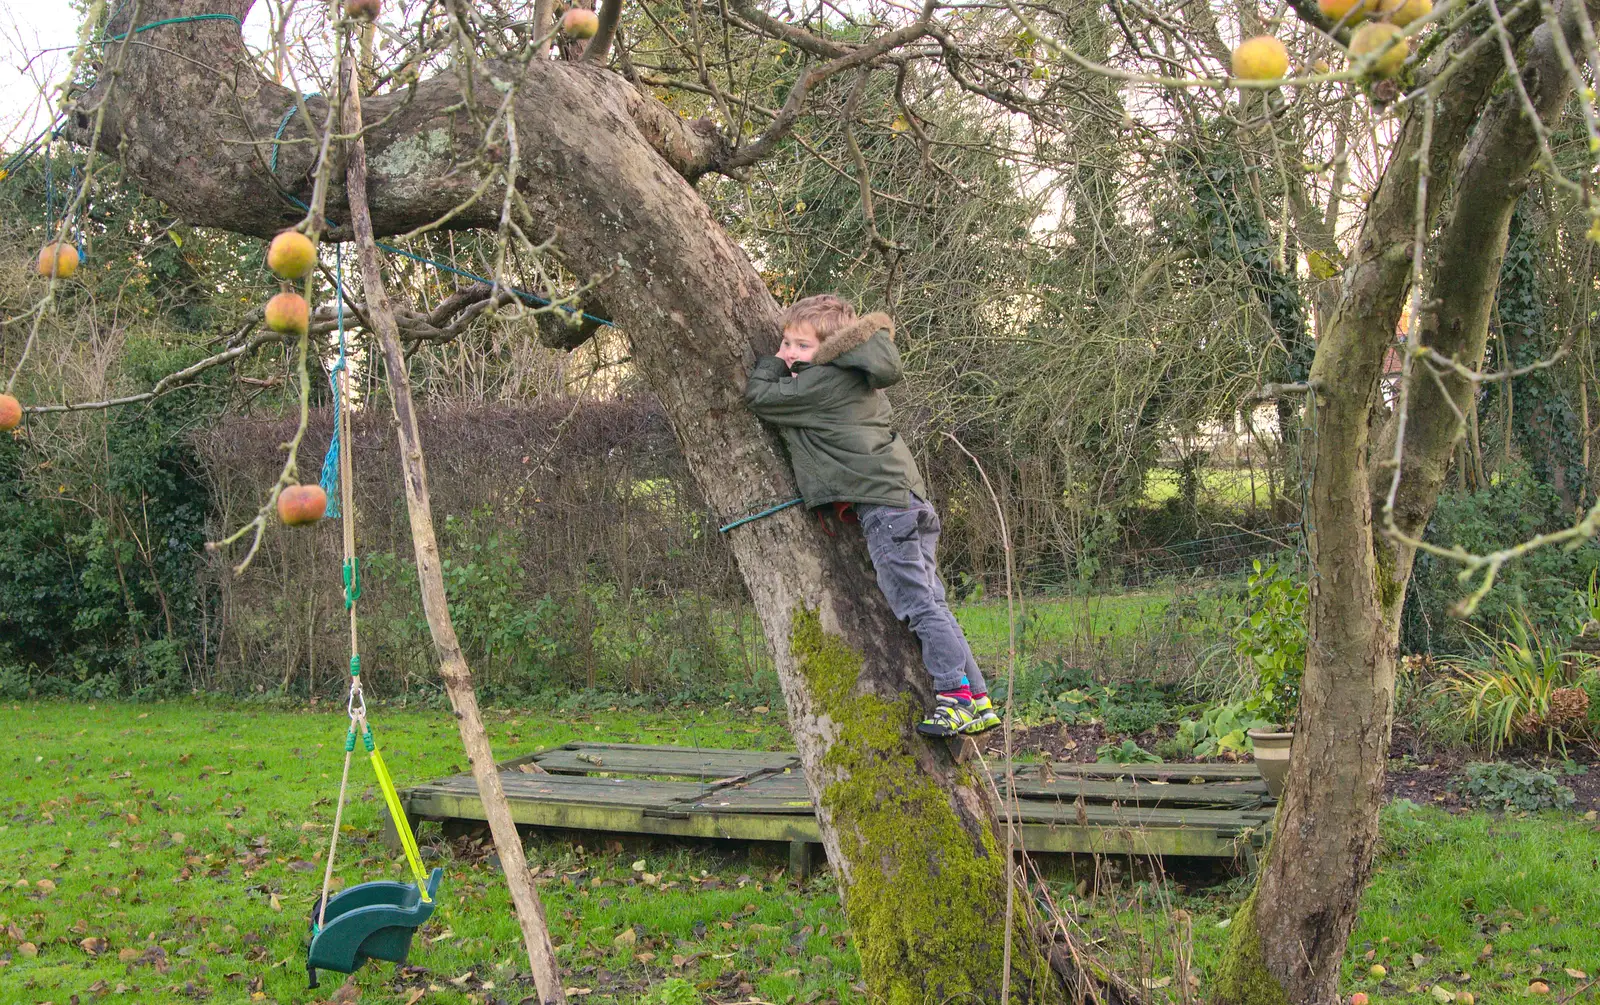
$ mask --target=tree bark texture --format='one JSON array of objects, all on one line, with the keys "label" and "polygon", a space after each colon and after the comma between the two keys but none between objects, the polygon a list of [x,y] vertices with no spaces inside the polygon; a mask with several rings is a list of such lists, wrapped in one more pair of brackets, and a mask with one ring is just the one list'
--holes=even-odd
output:
[{"label": "tree bark texture", "polygon": [[565,1005],[566,999],[540,898],[527,865],[521,840],[506,799],[478,706],[472,676],[459,644],[449,608],[432,516],[424,455],[399,332],[384,282],[367,202],[366,185],[367,160],[363,141],[361,100],[353,71],[346,83],[345,105],[341,115],[343,132],[356,138],[350,144],[346,171],[352,227],[362,275],[368,317],[379,340],[385,362],[402,463],[407,506],[424,609],[444,681],[519,922],[539,998],[543,1005]]},{"label": "tree bark texture", "polygon": [[[366,100],[367,195],[375,235],[401,233],[456,209],[482,180],[471,162],[483,132],[459,104],[493,109],[514,86],[512,111],[523,156],[517,185],[536,215],[529,232],[558,233],[562,260],[578,275],[612,274],[600,292],[672,423],[691,469],[715,514],[733,519],[796,495],[791,473],[770,435],[741,404],[744,377],[756,353],[776,342],[776,305],[743,250],[720,228],[688,181],[712,165],[722,147],[713,130],[687,122],[610,72],[590,64],[534,60],[524,69],[483,63],[421,82],[409,93]],[[932,695],[912,638],[881,600],[855,528],[830,537],[802,510],[793,508],[732,531],[731,545],[770,644],[828,856],[838,877],[873,999],[894,1003],[999,998],[1006,858],[978,774],[911,728]],[[213,21],[168,26],[143,36],[120,80],[96,86],[82,106],[107,103],[102,148],[120,159],[133,182],[191,223],[266,237],[301,219],[287,195],[308,203],[316,145],[298,114],[286,130],[275,174],[269,170],[273,133],[295,96],[254,72],[232,24]],[[211,10],[245,15],[251,0],[144,0],[141,23]],[[1053,985],[1043,953],[1024,950],[1017,965],[1016,995],[1040,994]],[[420,564],[438,561],[418,484],[407,479]],[[449,227],[494,227],[502,198],[494,192],[452,218]],[[327,202],[335,237],[349,235],[350,200],[336,187]],[[413,419],[401,420],[407,465],[422,473]],[[458,649],[443,649],[447,681],[466,679]],[[326,105],[308,98],[319,127]],[[379,271],[364,260],[363,273],[372,284]]]},{"label": "tree bark texture", "polygon": [[[1504,60],[1497,46],[1466,56],[1434,111],[1431,144],[1423,150],[1423,108],[1409,111],[1357,242],[1337,310],[1317,345],[1305,420],[1313,435],[1307,462],[1313,465],[1306,518],[1312,567],[1309,647],[1289,777],[1269,852],[1256,890],[1235,920],[1222,980],[1223,1002],[1333,1004],[1340,967],[1374,857],[1391,726],[1400,615],[1415,551],[1382,534],[1401,416],[1398,409],[1375,439],[1369,436],[1386,353],[1392,344],[1409,284],[1420,164],[1428,164],[1427,216],[1431,221],[1448,191],[1452,206],[1433,245],[1434,265],[1425,278],[1420,342],[1473,368],[1481,364],[1489,315],[1512,208],[1538,153],[1536,134],[1514,88],[1505,85]],[[1401,480],[1394,505],[1394,525],[1408,536],[1420,536],[1435,505],[1470,403],[1471,381],[1454,373],[1435,381],[1417,359],[1409,383]],[[1523,82],[1545,122],[1554,119],[1572,84],[1560,68],[1550,28],[1531,15],[1507,24],[1518,44]],[[1576,18],[1564,21],[1576,46]],[[1470,36],[1446,47],[1463,53]]]}]

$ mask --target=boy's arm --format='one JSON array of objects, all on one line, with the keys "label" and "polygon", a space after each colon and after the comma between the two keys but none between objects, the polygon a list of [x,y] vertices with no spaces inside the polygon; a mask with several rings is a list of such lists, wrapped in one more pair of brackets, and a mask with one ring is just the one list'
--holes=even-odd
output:
[{"label": "boy's arm", "polygon": [[817,366],[804,369],[790,380],[788,367],[776,356],[759,357],[750,374],[744,396],[745,404],[760,418],[779,426],[802,427],[815,425],[820,411],[835,403],[838,392],[836,380],[828,380],[827,367]]}]

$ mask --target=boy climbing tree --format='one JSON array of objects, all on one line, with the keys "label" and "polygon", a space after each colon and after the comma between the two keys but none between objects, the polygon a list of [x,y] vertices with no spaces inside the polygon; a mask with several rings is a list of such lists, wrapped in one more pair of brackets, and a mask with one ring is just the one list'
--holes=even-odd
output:
[{"label": "boy climbing tree", "polygon": [[892,409],[882,390],[900,381],[903,373],[890,316],[874,312],[858,319],[852,306],[836,296],[824,294],[799,300],[782,314],[783,336],[777,355],[760,357],[750,373],[744,400],[755,414],[780,428],[807,508],[833,507],[840,519],[856,518],[862,527],[879,586],[896,617],[907,623],[921,642],[922,657],[936,691],[936,705],[916,730],[930,736],[974,735],[1001,723],[969,644],[949,605],[934,561],[941,525],[911,451],[891,426]]}]

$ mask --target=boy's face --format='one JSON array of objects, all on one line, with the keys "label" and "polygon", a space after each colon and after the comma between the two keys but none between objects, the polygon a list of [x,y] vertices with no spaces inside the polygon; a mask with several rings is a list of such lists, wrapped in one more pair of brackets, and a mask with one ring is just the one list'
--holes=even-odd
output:
[{"label": "boy's face", "polygon": [[813,326],[806,324],[795,324],[785,329],[780,346],[776,354],[791,370],[797,362],[811,362],[820,348],[821,342]]}]

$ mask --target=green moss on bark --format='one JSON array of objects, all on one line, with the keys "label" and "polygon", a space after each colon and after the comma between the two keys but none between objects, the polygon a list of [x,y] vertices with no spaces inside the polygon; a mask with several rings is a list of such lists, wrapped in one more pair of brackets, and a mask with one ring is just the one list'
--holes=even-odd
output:
[{"label": "green moss on bark", "polygon": [[[832,718],[839,732],[824,760],[827,777],[837,779],[826,786],[821,801],[834,820],[851,873],[844,904],[853,927],[871,1000],[893,1005],[960,1000],[996,1001],[1003,954],[1004,852],[986,827],[976,838],[962,824],[947,792],[917,766],[906,727],[917,711],[910,695],[890,699],[854,693],[863,658],[840,638],[825,632],[815,611],[800,610],[794,617],[790,650],[819,710]],[[1023,970],[1036,958],[1022,943],[1014,965]]]},{"label": "green moss on bark", "polygon": [[1255,917],[1257,891],[1253,891],[1236,914],[1230,927],[1230,936],[1218,977],[1218,1002],[1224,1005],[1287,1005],[1288,997],[1280,982],[1265,967]]},{"label": "green moss on bark", "polygon": [[1376,585],[1381,605],[1380,610],[1385,617],[1396,613],[1405,584],[1396,580],[1397,558],[1394,547],[1389,541],[1379,539],[1374,541],[1375,569]]}]

